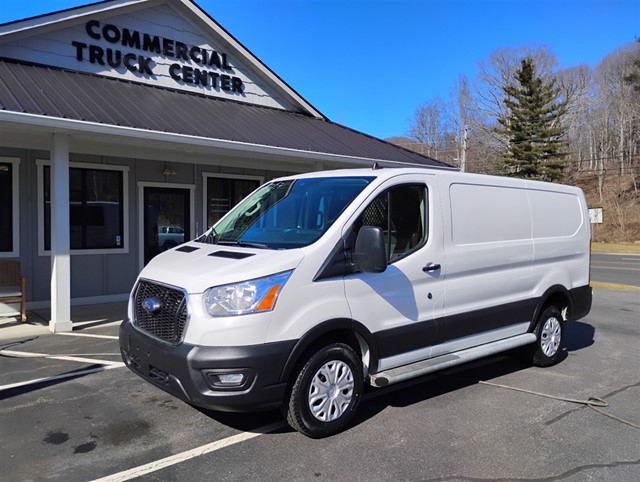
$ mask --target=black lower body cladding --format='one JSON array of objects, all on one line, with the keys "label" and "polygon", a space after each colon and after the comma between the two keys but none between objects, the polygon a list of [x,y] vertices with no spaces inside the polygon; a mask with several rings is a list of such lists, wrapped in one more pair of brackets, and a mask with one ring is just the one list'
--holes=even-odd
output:
[{"label": "black lower body cladding", "polygon": [[592,304],[592,289],[590,285],[576,288],[570,290],[572,301],[571,311],[569,315],[571,320],[577,320],[586,316],[590,312]]},{"label": "black lower body cladding", "polygon": [[[129,320],[121,324],[119,336],[121,353],[126,366],[149,382],[187,403],[206,409],[236,412],[266,410],[280,407],[286,392],[286,382],[280,382],[281,373],[295,343],[288,341],[250,346],[228,347],[203,347],[183,343],[176,345],[171,345],[152,338],[134,328]],[[234,386],[217,386],[217,374],[239,374],[244,376],[242,384]]]}]

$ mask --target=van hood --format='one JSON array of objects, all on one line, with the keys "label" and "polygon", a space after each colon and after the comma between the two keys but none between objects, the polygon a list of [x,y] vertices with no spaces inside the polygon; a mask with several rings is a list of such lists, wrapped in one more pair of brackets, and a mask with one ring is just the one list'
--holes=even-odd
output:
[{"label": "van hood", "polygon": [[199,294],[211,287],[253,279],[297,268],[304,257],[302,249],[280,250],[271,250],[190,242],[165,252],[153,258],[138,277],[185,289],[190,294]]}]

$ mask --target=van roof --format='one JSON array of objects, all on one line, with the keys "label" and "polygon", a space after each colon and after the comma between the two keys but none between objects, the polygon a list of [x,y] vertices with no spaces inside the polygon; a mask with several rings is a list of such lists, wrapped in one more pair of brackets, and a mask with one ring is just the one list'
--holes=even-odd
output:
[{"label": "van roof", "polygon": [[419,175],[446,176],[460,182],[483,183],[489,183],[493,185],[511,186],[526,189],[538,189],[554,191],[571,192],[581,191],[579,187],[563,184],[555,183],[512,177],[462,172],[456,169],[441,169],[430,167],[417,167],[397,167],[371,168],[350,168],[311,172],[278,178],[278,180],[329,177],[373,177],[381,181],[400,175],[414,174]]},{"label": "van roof", "polygon": [[[327,177],[366,177],[387,178],[402,174],[432,174],[439,169],[433,169],[429,167],[385,167],[383,168],[350,168],[309,172],[290,176],[285,176],[278,179],[297,179]],[[449,168],[445,171],[453,172]]]}]

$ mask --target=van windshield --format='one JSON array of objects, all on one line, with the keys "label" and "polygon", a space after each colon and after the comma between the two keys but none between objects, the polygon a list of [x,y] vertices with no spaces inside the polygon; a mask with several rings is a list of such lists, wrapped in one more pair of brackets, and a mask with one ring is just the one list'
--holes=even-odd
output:
[{"label": "van windshield", "polygon": [[206,243],[256,247],[272,249],[289,249],[307,246],[321,237],[359,193],[372,181],[375,177],[322,177],[316,178],[277,181],[265,184],[244,199],[216,224],[195,241]]}]

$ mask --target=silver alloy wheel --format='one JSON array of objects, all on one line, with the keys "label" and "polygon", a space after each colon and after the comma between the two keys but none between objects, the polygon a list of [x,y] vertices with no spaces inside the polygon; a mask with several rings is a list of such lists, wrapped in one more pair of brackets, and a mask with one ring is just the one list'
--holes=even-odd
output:
[{"label": "silver alloy wheel", "polygon": [[337,360],[333,360],[324,364],[313,376],[309,390],[308,403],[309,408],[314,417],[320,421],[325,422],[329,422],[335,420],[345,413],[353,399],[354,383],[353,375],[349,366],[344,362]]},{"label": "silver alloy wheel", "polygon": [[552,357],[558,350],[560,346],[562,332],[560,322],[557,318],[551,317],[545,322],[540,334],[540,345],[544,354],[548,357]]}]

